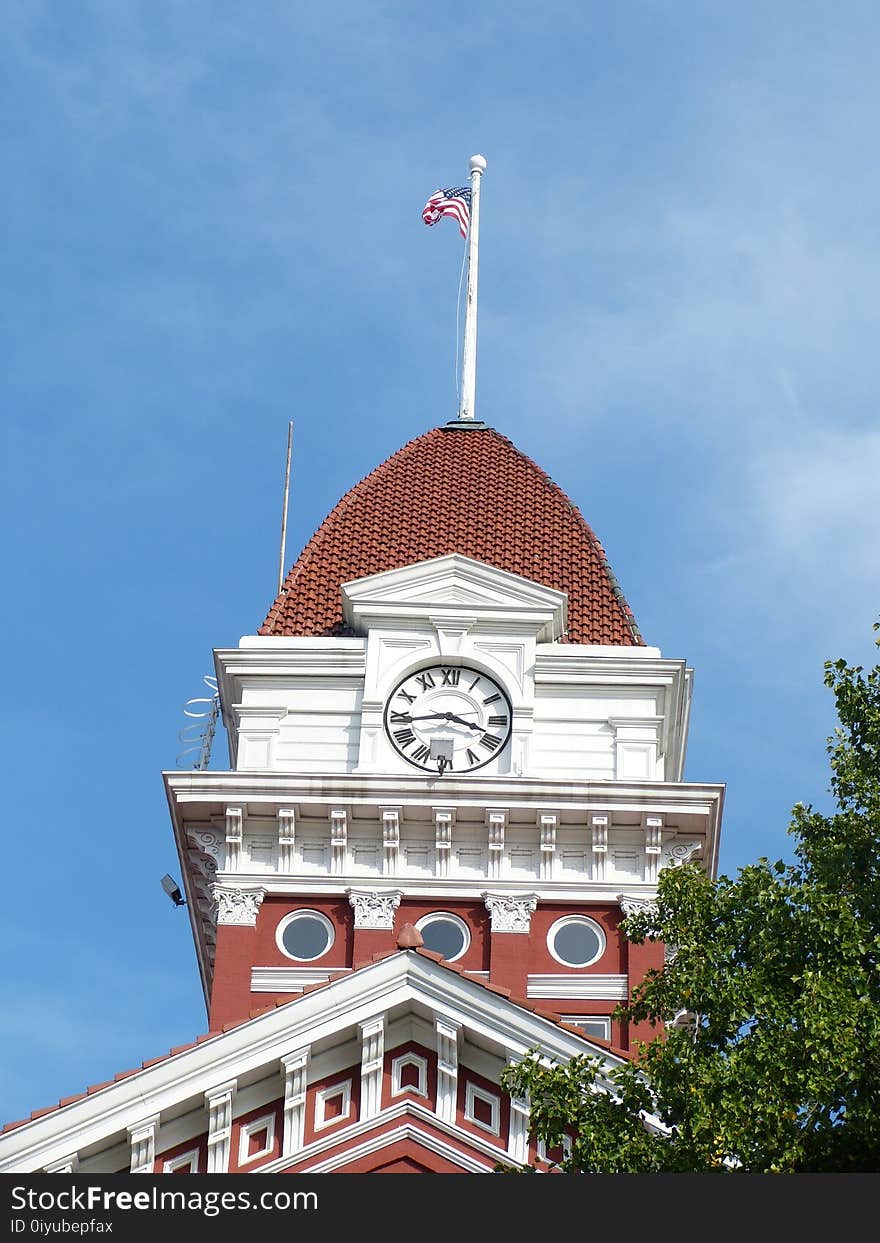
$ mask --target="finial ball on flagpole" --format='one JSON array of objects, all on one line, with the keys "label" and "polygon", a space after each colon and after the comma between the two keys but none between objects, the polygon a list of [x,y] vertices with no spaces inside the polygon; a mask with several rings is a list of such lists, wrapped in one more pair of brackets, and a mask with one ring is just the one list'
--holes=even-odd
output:
[{"label": "finial ball on flagpole", "polygon": [[485,157],[477,153],[470,158],[469,165],[471,171],[479,170],[481,172],[485,171],[487,164]]}]

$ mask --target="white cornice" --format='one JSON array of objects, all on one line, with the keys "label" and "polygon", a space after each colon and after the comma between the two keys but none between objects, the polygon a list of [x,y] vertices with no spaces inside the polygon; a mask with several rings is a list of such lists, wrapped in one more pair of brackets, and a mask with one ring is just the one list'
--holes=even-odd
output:
[{"label": "white cornice", "polygon": [[256,803],[262,805],[330,802],[401,807],[417,805],[431,807],[439,801],[460,806],[531,805],[577,808],[586,811],[610,808],[637,810],[655,805],[677,811],[710,814],[718,808],[725,786],[713,783],[618,780],[573,781],[568,779],[467,775],[458,778],[400,771],[393,774],[349,773],[310,774],[197,770],[171,771],[162,773],[170,801],[182,806],[187,803]]},{"label": "white cornice", "polygon": [[352,1038],[357,1024],[402,1008],[433,1012],[462,1025],[471,1038],[504,1059],[522,1057],[539,1045],[551,1059],[565,1061],[584,1052],[596,1053],[610,1066],[622,1063],[622,1059],[536,1013],[524,1009],[475,982],[418,953],[399,952],[378,961],[225,1032],[17,1128],[0,1137],[0,1174],[38,1170],[74,1151],[110,1143],[143,1120],[147,1100],[151,1115],[180,1110],[185,1103],[195,1104],[224,1082],[255,1077],[301,1046],[337,1042],[342,1034]]}]

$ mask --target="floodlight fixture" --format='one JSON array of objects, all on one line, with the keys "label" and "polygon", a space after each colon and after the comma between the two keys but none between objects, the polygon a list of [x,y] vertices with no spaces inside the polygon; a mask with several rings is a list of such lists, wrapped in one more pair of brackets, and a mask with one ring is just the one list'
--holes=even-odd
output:
[{"label": "floodlight fixture", "polygon": [[169,874],[165,874],[161,880],[161,884],[164,891],[169,897],[176,907],[187,905],[177,883]]}]

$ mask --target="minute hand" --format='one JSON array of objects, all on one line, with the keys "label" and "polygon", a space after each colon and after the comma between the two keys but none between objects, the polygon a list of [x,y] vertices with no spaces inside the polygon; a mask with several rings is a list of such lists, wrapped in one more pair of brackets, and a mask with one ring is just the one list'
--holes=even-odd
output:
[{"label": "minute hand", "polygon": [[413,722],[421,720],[438,719],[457,723],[472,729],[482,731],[484,727],[465,720],[457,715],[447,712],[436,712],[419,716],[413,716],[406,718]]}]

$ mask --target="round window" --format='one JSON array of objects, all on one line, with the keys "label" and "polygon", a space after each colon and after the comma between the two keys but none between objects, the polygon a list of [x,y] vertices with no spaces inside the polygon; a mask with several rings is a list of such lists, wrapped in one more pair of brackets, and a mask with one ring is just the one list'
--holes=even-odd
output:
[{"label": "round window", "polygon": [[323,914],[309,910],[300,910],[292,913],[284,918],[277,927],[276,942],[283,953],[289,957],[299,961],[311,961],[324,955],[334,943],[335,935],[333,926]]},{"label": "round window", "polygon": [[550,928],[547,941],[549,950],[555,959],[564,965],[572,967],[585,967],[598,960],[605,950],[605,937],[598,925],[586,917],[571,915],[557,920]]},{"label": "round window", "polygon": [[458,917],[449,913],[437,913],[425,916],[417,922],[416,926],[422,936],[426,948],[440,955],[449,962],[462,956],[470,945],[470,935],[467,925]]}]

